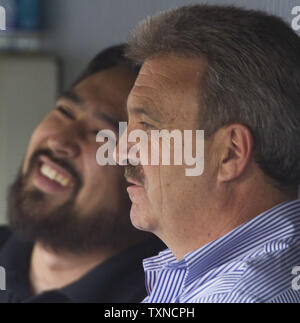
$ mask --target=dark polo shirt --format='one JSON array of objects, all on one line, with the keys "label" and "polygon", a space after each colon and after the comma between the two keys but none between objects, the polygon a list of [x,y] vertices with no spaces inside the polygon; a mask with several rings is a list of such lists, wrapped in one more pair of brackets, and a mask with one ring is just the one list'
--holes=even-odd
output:
[{"label": "dark polo shirt", "polygon": [[154,238],[133,247],[111,258],[96,267],[76,282],[69,285],[61,289],[44,293],[34,297],[31,296],[29,280],[29,266],[33,247],[33,243],[26,243],[17,239],[7,228],[0,228],[0,266],[4,268],[6,272],[6,291],[0,291],[0,303],[28,302],[39,303],[50,303],[54,302],[67,303],[140,303],[147,295],[145,287],[145,277],[142,260],[156,255],[162,250],[166,248],[158,239]]}]

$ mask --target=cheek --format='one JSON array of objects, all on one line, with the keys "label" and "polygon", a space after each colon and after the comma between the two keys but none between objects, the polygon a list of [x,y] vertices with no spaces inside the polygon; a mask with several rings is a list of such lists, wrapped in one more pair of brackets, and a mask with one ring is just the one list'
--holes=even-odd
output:
[{"label": "cheek", "polygon": [[[191,185],[189,177],[185,177],[185,168],[182,166],[165,166],[161,168],[161,190],[163,210],[165,214],[173,214],[176,209],[181,209],[183,204],[186,199],[190,194],[190,189]],[[189,207],[186,204],[185,207]]]},{"label": "cheek", "polygon": [[96,157],[96,153],[98,146],[96,147],[92,146],[90,150],[82,151],[83,160],[81,169],[80,169],[83,180],[83,186],[78,198],[78,204],[93,206],[103,204],[108,205],[113,203],[117,204],[121,198],[121,194],[125,195],[127,193],[125,189],[125,181],[122,168],[115,166],[101,166],[97,164]]},{"label": "cheek", "polygon": [[30,140],[27,151],[25,157],[24,163],[22,169],[23,175],[28,170],[30,159],[36,150],[41,148],[43,140],[43,138],[39,129],[38,127],[34,132]]},{"label": "cheek", "polygon": [[57,123],[48,116],[49,117],[46,117],[34,131],[29,142],[28,148],[25,157],[24,163],[22,169],[23,174],[27,171],[29,164],[30,159],[33,154],[34,154],[36,150],[41,149],[46,147],[47,139],[53,134],[57,131]]},{"label": "cheek", "polygon": [[161,167],[159,166],[145,166],[143,170],[144,172],[147,201],[150,206],[152,213],[157,214],[161,214],[162,210],[163,200],[163,185],[162,187],[163,182],[161,176]]},{"label": "cheek", "polygon": [[120,189],[125,186],[125,180],[123,180],[123,172],[116,166],[100,166],[96,164],[95,167],[90,167],[87,172],[86,178],[87,182],[86,184],[90,183],[89,186],[95,190],[99,190],[100,189],[106,192],[112,192],[115,194],[122,190]]}]

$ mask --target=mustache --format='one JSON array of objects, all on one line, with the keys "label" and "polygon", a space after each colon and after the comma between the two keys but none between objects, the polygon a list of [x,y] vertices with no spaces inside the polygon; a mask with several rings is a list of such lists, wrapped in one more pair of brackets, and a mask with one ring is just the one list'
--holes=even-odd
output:
[{"label": "mustache", "polygon": [[34,169],[39,160],[40,157],[43,156],[47,157],[50,160],[68,171],[72,176],[74,180],[76,188],[78,189],[82,186],[83,182],[81,174],[76,170],[76,169],[69,161],[55,157],[50,149],[40,149],[36,151],[35,151],[33,155],[31,157],[29,163],[28,171],[26,172],[25,177],[30,175]]},{"label": "mustache", "polygon": [[144,173],[141,166],[136,166],[129,165],[125,166],[125,173],[124,175],[127,180],[131,179],[132,180],[143,186],[144,186],[145,182],[145,178]]}]

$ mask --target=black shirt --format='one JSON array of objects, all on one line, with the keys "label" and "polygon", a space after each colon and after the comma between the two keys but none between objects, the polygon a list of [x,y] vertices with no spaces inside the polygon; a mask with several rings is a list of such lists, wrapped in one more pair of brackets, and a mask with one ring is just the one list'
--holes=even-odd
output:
[{"label": "black shirt", "polygon": [[14,235],[9,233],[6,228],[0,228],[0,244],[5,242],[0,248],[0,266],[4,268],[6,272],[6,291],[0,291],[0,303],[22,302],[53,303],[51,302],[76,303],[139,303],[146,297],[145,280],[145,276],[142,263],[143,259],[157,255],[159,251],[163,250],[165,247],[158,239],[154,238],[133,247],[109,259],[105,262],[99,265],[77,281],[61,289],[44,293],[34,297],[31,296],[29,280],[29,271],[31,255],[33,247],[33,243],[26,243],[17,239]]}]

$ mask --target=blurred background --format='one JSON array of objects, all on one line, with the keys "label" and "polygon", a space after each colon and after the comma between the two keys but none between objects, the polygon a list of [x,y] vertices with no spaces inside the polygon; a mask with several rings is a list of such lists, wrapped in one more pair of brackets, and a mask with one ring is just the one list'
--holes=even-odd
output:
[{"label": "blurred background", "polygon": [[24,156],[30,136],[34,128],[41,120],[54,106],[58,93],[68,87],[92,57],[104,48],[114,44],[126,41],[129,33],[139,21],[149,15],[165,10],[188,4],[199,3],[235,5],[253,9],[258,9],[283,17],[290,25],[295,17],[292,13],[293,8],[300,5],[299,0],[208,0],[204,1],[172,0],[25,0],[0,0],[0,5],[6,9],[6,15],[7,31],[0,31],[0,223],[5,223],[6,201],[6,193],[8,185],[13,181],[18,171]]}]

